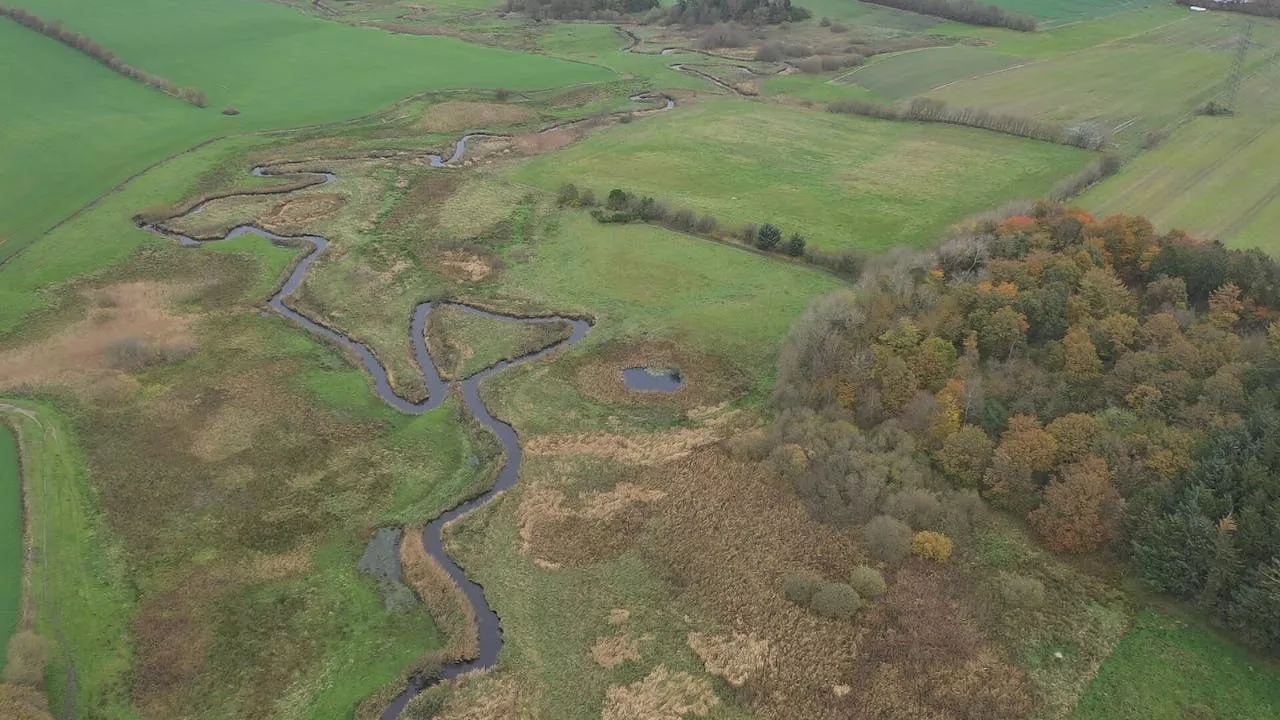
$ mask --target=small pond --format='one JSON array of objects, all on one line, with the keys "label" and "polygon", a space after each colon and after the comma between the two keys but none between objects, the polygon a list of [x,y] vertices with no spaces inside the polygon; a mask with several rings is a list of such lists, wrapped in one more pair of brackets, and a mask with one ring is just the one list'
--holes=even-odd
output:
[{"label": "small pond", "polygon": [[635,367],[624,370],[624,376],[625,384],[629,389],[639,391],[672,393],[681,389],[684,385],[683,373],[678,369]]}]

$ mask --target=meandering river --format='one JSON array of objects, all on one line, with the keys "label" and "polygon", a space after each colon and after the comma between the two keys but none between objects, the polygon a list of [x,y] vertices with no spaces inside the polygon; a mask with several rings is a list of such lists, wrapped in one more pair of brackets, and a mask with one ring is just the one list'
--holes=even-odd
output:
[{"label": "meandering river", "polygon": [[[328,251],[330,239],[320,236],[282,236],[252,225],[238,225],[220,238],[198,240],[172,229],[168,224],[199,212],[211,201],[251,193],[232,193],[205,200],[177,215],[152,223],[137,221],[141,228],[170,238],[185,246],[195,247],[253,234],[275,243],[311,247],[269,301],[269,306],[277,313],[302,328],[356,354],[368,372],[380,397],[401,412],[418,415],[439,408],[445,401],[450,384],[443,380],[426,344],[426,330],[431,311],[444,305],[489,318],[525,323],[568,323],[573,327],[569,338],[515,359],[499,363],[459,382],[466,407],[481,424],[494,432],[505,450],[506,461],[493,487],[480,496],[452,508],[423,528],[423,543],[428,554],[446,570],[473,607],[478,626],[480,651],[476,659],[448,665],[432,677],[414,678],[383,712],[383,720],[396,720],[408,703],[425,689],[465,673],[495,667],[503,644],[501,620],[488,602],[482,587],[470,579],[445,548],[444,531],[446,525],[479,509],[519,482],[524,450],[514,427],[493,415],[482,400],[480,387],[486,379],[520,365],[536,362],[564,348],[581,343],[592,327],[585,319],[556,316],[524,317],[502,314],[464,304],[440,301],[424,302],[416,306],[411,325],[412,341],[428,392],[427,400],[413,403],[397,394],[391,385],[387,371],[369,347],[342,332],[322,324],[291,308],[287,300],[299,289],[316,261]],[[289,161],[251,169],[252,176],[287,176],[302,183],[281,189],[279,195],[336,182],[336,174],[322,171],[294,171],[286,169],[301,163]],[[428,155],[431,166],[444,168],[459,164],[464,158],[469,141],[493,136],[474,134],[462,137],[448,160],[438,155]],[[664,99],[665,110],[675,106],[672,99],[636,95],[633,100]]]}]

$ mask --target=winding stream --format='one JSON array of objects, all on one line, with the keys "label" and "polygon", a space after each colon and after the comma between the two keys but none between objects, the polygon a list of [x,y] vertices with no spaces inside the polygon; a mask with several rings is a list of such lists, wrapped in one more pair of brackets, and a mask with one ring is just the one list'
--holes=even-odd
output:
[{"label": "winding stream", "polygon": [[[415,677],[381,714],[384,720],[397,720],[410,700],[428,688],[472,671],[490,669],[496,665],[503,643],[501,620],[489,604],[482,587],[470,579],[445,548],[444,529],[450,523],[475,511],[518,483],[523,461],[523,449],[516,431],[510,424],[495,417],[484,403],[479,389],[485,380],[514,367],[543,359],[559,350],[582,342],[592,327],[586,319],[557,316],[522,317],[494,312],[462,303],[442,301],[423,302],[414,309],[411,331],[416,358],[428,391],[427,400],[413,403],[394,392],[386,369],[366,344],[312,319],[289,306],[288,299],[299,289],[315,262],[329,249],[330,239],[320,236],[281,236],[251,224],[239,225],[218,238],[199,240],[167,227],[165,223],[195,215],[214,200],[240,196],[290,193],[336,182],[336,174],[325,171],[294,171],[287,168],[307,161],[284,161],[254,168],[249,172],[256,177],[292,177],[307,183],[281,188],[278,192],[232,193],[210,197],[171,217],[152,223],[134,219],[140,228],[172,239],[189,248],[254,234],[277,244],[311,246],[310,250],[295,266],[268,303],[272,310],[304,329],[358,355],[380,398],[405,414],[422,414],[443,406],[451,383],[444,382],[426,344],[426,327],[433,309],[446,306],[491,319],[532,324],[567,322],[573,328],[568,338],[520,357],[498,363],[459,382],[466,406],[479,422],[495,434],[505,450],[507,459],[492,489],[445,512],[423,528],[423,543],[427,552],[457,584],[476,613],[480,649],[477,658],[448,665],[432,677]],[[469,141],[496,136],[472,133],[459,139],[451,157],[427,155],[431,167],[444,168],[461,164]],[[674,108],[674,101],[660,96],[636,95],[634,101],[666,100],[656,111]]]}]

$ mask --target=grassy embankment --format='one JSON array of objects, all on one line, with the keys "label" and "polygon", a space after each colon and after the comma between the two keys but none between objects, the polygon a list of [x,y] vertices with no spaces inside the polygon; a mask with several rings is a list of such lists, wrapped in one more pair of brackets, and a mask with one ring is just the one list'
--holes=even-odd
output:
[{"label": "grassy embankment", "polygon": [[614,187],[667,200],[674,207],[687,207],[716,216],[724,226],[772,222],[789,232],[802,232],[813,246],[826,250],[882,251],[898,246],[924,247],[934,242],[949,225],[969,215],[1017,199],[1044,196],[1055,183],[1086,166],[1092,156],[1083,151],[971,129],[844,117],[775,105],[726,100],[710,101],[630,127],[611,130],[551,156],[536,159],[511,172],[512,179],[551,191],[570,181],[603,197]]},{"label": "grassy embankment", "polygon": [[[16,252],[68,214],[150,164],[209,138],[232,134],[338,121],[364,114],[414,93],[451,88],[507,87],[516,91],[607,80],[612,74],[604,68],[473,45],[450,38],[399,35],[324,21],[283,6],[251,0],[227,0],[211,5],[193,5],[151,0],[133,0],[104,7],[60,0],[22,0],[16,4],[47,18],[62,19],[69,29],[86,34],[134,64],[184,85],[200,87],[209,97],[210,108],[198,109],[121,77],[74,50],[6,20],[0,25],[6,72],[0,74],[0,122],[7,130],[0,142],[0,222],[0,260]],[[314,78],[324,78],[324,102],[316,102]],[[239,108],[241,115],[227,118],[218,112],[225,107]],[[85,122],[95,127],[92,133],[82,132]]]},{"label": "grassy embankment", "polygon": [[[6,644],[19,625],[21,607],[23,564],[23,516],[21,500],[21,477],[16,440],[11,431],[4,423],[0,423],[0,577],[3,581],[0,585],[0,643]],[[4,650],[0,650],[0,672],[4,669],[5,661]]]}]

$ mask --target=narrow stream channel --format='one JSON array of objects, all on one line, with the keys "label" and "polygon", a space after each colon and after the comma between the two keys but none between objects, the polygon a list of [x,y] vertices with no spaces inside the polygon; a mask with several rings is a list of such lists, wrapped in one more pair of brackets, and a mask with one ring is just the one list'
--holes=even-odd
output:
[{"label": "narrow stream channel", "polygon": [[[330,239],[319,236],[281,236],[250,224],[237,226],[220,238],[197,240],[164,225],[200,212],[210,201],[237,196],[233,193],[204,201],[177,215],[151,224],[137,219],[138,226],[191,248],[253,234],[281,245],[308,245],[312,249],[298,262],[278,291],[269,299],[269,306],[277,313],[306,330],[356,354],[371,377],[379,397],[398,410],[408,414],[423,414],[443,405],[450,385],[443,380],[426,344],[426,328],[432,310],[443,305],[488,318],[525,323],[568,323],[573,327],[569,338],[515,359],[501,362],[459,382],[466,406],[480,423],[494,432],[505,450],[507,460],[491,490],[446,512],[424,527],[423,542],[426,550],[456,582],[476,613],[480,650],[478,656],[470,661],[447,665],[435,676],[414,678],[383,712],[383,720],[396,720],[413,698],[428,688],[466,673],[495,667],[503,644],[501,620],[488,602],[482,587],[467,577],[462,567],[445,551],[444,528],[449,523],[475,511],[518,483],[523,461],[523,449],[514,427],[493,415],[482,401],[480,386],[486,379],[520,365],[541,360],[563,348],[581,343],[592,327],[584,319],[556,316],[524,317],[502,314],[459,303],[440,301],[423,302],[416,307],[410,327],[416,356],[428,391],[427,400],[414,403],[400,396],[392,389],[387,371],[368,346],[343,333],[319,323],[290,307],[286,301],[299,289],[315,262],[329,249]],[[251,175],[315,179],[304,190],[337,181],[334,173],[321,171],[291,171],[283,168],[300,163],[290,160],[275,165],[254,167]],[[459,165],[466,152],[468,141],[494,136],[475,134],[462,136],[449,160],[437,155],[428,155],[431,166],[441,168]],[[667,110],[676,104],[670,99],[638,94],[634,101],[662,99]],[[280,195],[296,192],[299,188],[281,190]]]}]

